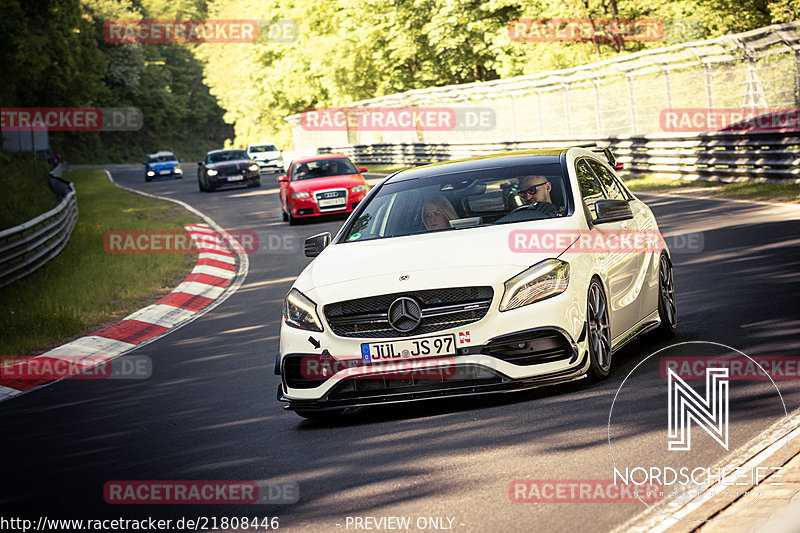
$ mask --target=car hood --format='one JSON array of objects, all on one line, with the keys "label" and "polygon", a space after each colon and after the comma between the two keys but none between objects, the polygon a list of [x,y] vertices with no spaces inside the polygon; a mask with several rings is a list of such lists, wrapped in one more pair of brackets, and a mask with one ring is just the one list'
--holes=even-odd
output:
[{"label": "car hood", "polygon": [[225,171],[236,170],[243,170],[253,163],[249,160],[235,160],[233,161],[226,161],[215,163],[206,164],[205,167],[208,169],[213,169],[221,172]]},{"label": "car hood", "polygon": [[268,152],[259,152],[250,154],[250,157],[255,160],[272,160],[280,157],[280,151],[270,151]]},{"label": "car hood", "polygon": [[167,162],[163,162],[149,163],[148,168],[155,170],[171,169],[178,166],[178,161],[169,161]]},{"label": "car hood", "polygon": [[310,192],[323,189],[336,188],[348,188],[367,183],[360,174],[354,174],[350,175],[344,175],[315,178],[291,182],[290,187],[293,192]]},{"label": "car hood", "polygon": [[[436,234],[427,234],[329,245],[301,274],[294,285],[301,291],[323,288],[345,283],[348,295],[358,293],[364,295],[375,294],[374,287],[386,287],[379,292],[388,292],[457,285],[494,285],[543,260],[559,256],[564,250],[541,252],[514,252],[509,245],[509,236],[513,230],[525,229],[548,230],[573,228],[573,217],[449,231]],[[399,281],[400,276],[408,276],[408,280]],[[336,293],[342,294],[337,286]]]}]

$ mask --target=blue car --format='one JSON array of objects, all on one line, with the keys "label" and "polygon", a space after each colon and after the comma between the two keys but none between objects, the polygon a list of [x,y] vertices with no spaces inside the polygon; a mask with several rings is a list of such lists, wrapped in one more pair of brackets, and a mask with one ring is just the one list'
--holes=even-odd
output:
[{"label": "blue car", "polygon": [[157,178],[171,178],[178,179],[182,178],[182,171],[179,165],[179,161],[173,153],[168,151],[161,151],[147,155],[147,159],[144,164],[145,166],[145,181],[150,181]]}]

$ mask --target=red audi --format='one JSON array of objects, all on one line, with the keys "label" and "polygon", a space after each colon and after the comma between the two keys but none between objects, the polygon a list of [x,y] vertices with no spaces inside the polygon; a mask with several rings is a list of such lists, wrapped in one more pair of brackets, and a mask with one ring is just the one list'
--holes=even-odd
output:
[{"label": "red audi", "polygon": [[277,180],[280,184],[280,198],[283,220],[293,225],[300,219],[329,214],[350,213],[364,197],[369,189],[361,173],[367,171],[365,167],[356,168],[348,158],[340,153],[301,159],[293,161],[286,175],[279,176]]}]

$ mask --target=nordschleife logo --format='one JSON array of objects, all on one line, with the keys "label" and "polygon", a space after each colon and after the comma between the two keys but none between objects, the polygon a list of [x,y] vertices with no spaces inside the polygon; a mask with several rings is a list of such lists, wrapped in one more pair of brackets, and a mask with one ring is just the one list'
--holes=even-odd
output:
[{"label": "nordschleife logo", "polygon": [[691,450],[692,422],[704,430],[726,450],[729,450],[729,393],[728,368],[706,368],[706,383],[705,396],[701,396],[672,370],[668,368],[668,432],[670,440],[667,445],[670,451]]}]

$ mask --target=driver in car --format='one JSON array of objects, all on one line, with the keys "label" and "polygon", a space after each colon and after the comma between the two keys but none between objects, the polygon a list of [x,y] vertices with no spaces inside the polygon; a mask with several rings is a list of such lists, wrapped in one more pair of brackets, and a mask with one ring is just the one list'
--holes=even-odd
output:
[{"label": "driver in car", "polygon": [[558,211],[552,202],[550,194],[552,186],[550,182],[545,176],[537,175],[519,177],[519,190],[518,194],[522,200],[532,210],[538,211],[548,216],[557,216]]}]

